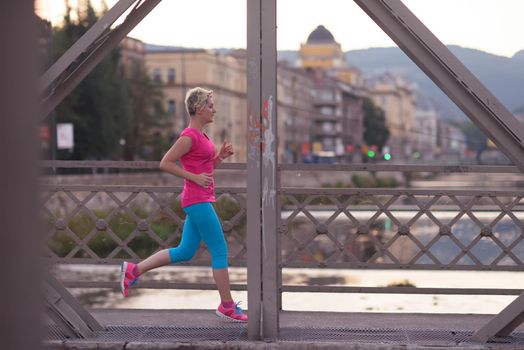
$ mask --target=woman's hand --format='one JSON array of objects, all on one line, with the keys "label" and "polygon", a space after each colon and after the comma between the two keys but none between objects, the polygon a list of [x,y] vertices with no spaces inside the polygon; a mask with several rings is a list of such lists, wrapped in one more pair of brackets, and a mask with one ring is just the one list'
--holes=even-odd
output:
[{"label": "woman's hand", "polygon": [[229,157],[234,154],[234,152],[233,147],[231,143],[227,141],[223,141],[225,142],[223,143],[218,154],[218,158],[221,160],[223,160]]},{"label": "woman's hand", "polygon": [[207,188],[209,187],[213,179],[213,173],[202,173],[198,174],[194,174],[192,175],[190,180],[196,183],[202,187]]}]

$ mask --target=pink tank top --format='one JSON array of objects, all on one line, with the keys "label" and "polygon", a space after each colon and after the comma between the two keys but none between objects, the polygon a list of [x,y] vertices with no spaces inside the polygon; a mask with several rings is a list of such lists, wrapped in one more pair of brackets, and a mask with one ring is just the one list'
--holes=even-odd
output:
[{"label": "pink tank top", "polygon": [[[192,128],[185,128],[179,136],[186,136],[191,138],[192,141],[191,150],[180,158],[183,169],[195,174],[206,173],[213,173],[214,169],[215,147],[213,143],[206,134]],[[184,187],[181,195],[183,208],[197,203],[208,202],[215,202],[214,185],[214,179],[212,179],[210,184],[206,189],[196,183],[186,179],[184,181]]]}]

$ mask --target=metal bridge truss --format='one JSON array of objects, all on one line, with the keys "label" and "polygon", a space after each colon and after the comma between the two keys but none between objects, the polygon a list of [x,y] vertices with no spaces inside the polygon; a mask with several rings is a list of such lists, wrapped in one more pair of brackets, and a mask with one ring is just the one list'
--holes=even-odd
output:
[{"label": "metal bridge truss", "polygon": [[[280,190],[276,152],[277,124],[276,98],[277,94],[276,75],[276,0],[247,0],[247,48],[248,162],[248,230],[247,245],[250,253],[248,285],[250,318],[248,332],[251,339],[264,338],[277,340],[279,327],[279,305],[277,285],[280,276],[278,234],[278,198],[276,194]],[[516,165],[520,170],[524,172],[524,127],[502,104],[431,32],[400,0],[354,0],[398,45]],[[42,76],[40,86],[43,102],[43,115],[47,116],[79,83],[161,0],[120,0]],[[51,307],[54,318],[61,317],[69,335],[88,336],[96,325],[65,290],[52,283],[54,287],[47,290],[48,305],[55,306],[60,294],[62,307]],[[524,321],[524,293],[474,335],[477,340],[485,341],[495,336],[507,335]],[[111,25],[133,6],[123,23],[111,30]]]}]

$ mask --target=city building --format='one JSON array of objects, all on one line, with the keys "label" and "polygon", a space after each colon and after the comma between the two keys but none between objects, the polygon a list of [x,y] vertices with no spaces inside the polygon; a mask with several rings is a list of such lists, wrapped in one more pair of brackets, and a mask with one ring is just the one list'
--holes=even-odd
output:
[{"label": "city building", "polygon": [[125,73],[129,76],[132,70],[135,65],[143,66],[145,61],[145,44],[140,40],[129,37],[125,37],[122,41],[120,45],[121,53],[121,61],[124,67]]},{"label": "city building", "polygon": [[312,122],[317,111],[313,107],[313,101],[312,92],[314,88],[314,82],[310,75],[304,70],[290,67],[282,63],[278,65],[278,117],[280,126],[279,131],[279,145],[283,143],[283,148],[282,161],[288,163],[300,163],[311,160],[311,138]]},{"label": "city building", "polygon": [[343,118],[342,91],[339,86],[339,82],[334,78],[329,76],[324,70],[318,69],[314,70],[309,70],[314,80],[314,87],[312,91],[313,101],[313,105],[316,111],[313,117],[311,133],[312,149],[312,154],[316,162],[330,162],[341,161],[344,157],[345,153],[345,149],[343,141]]},{"label": "city building", "polygon": [[360,148],[364,143],[363,134],[364,136],[364,115],[362,106],[364,96],[362,91],[358,89],[353,85],[341,82],[337,83],[342,94],[342,141],[345,148],[345,157],[344,161],[351,162],[361,162],[362,160],[360,152]]},{"label": "city building", "polygon": [[367,80],[366,85],[367,91],[374,103],[384,111],[386,119],[386,124],[390,132],[390,136],[387,145],[394,160],[407,160],[412,159],[413,153],[413,146],[417,143],[417,138],[415,130],[415,112],[416,108],[414,91],[410,84],[399,76],[388,72]]},{"label": "city building", "polygon": [[362,82],[360,71],[346,63],[344,54],[340,44],[336,42],[331,32],[321,25],[310,33],[306,42],[300,45],[298,66],[309,73],[315,83],[312,91],[313,105],[316,112],[312,118],[311,127],[312,156],[314,161],[341,162],[360,161],[357,151],[363,143],[363,135],[364,131],[363,122],[362,102],[363,94],[358,92]]},{"label": "city building", "polygon": [[322,25],[319,25],[316,29],[312,31],[308,37],[306,42],[300,45],[298,66],[307,69],[320,69],[324,70],[337,79],[350,84],[357,85],[361,85],[361,73],[357,68],[349,66],[345,61],[345,57],[340,44],[336,42],[331,32]]},{"label": "city building", "polygon": [[417,109],[416,112],[416,131],[417,142],[415,148],[415,152],[418,152],[416,158],[422,161],[434,161],[438,148],[438,142],[439,114],[433,109],[425,109],[427,110]]},{"label": "city building", "polygon": [[230,159],[234,162],[246,162],[246,140],[245,133],[247,120],[246,115],[246,93],[245,60],[211,50],[164,47],[150,49],[146,48],[145,62],[148,71],[153,80],[162,87],[165,106],[172,124],[171,128],[175,137],[187,126],[189,119],[184,103],[185,95],[189,88],[199,86],[213,90],[217,112],[215,122],[210,125],[207,132],[217,145],[227,140],[233,143],[235,147],[235,153]]},{"label": "city building", "polygon": [[449,161],[459,161],[463,157],[465,153],[467,148],[467,144],[465,135],[458,127],[454,126],[447,122],[443,120],[438,120],[438,137],[437,142],[438,146],[438,154],[440,158]]}]

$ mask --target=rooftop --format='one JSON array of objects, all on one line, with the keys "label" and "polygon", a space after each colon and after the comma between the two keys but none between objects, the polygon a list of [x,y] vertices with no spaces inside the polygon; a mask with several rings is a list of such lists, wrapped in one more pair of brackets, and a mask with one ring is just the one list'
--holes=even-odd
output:
[{"label": "rooftop", "polygon": [[312,31],[308,37],[307,41],[308,45],[310,43],[335,43],[335,40],[331,32],[324,27],[323,25],[319,25],[316,29]]}]

